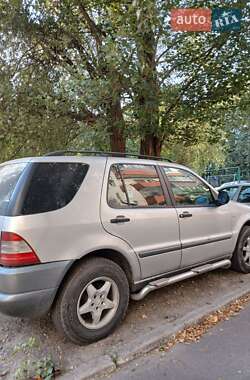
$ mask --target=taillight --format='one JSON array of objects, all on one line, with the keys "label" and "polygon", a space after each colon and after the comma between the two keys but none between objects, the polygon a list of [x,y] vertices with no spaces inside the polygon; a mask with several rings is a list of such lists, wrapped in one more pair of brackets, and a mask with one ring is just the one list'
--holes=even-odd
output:
[{"label": "taillight", "polygon": [[20,236],[16,234],[11,232],[7,232],[3,231],[1,234],[0,249],[0,265],[5,266],[14,267],[37,264],[40,262],[34,251],[28,243]]}]

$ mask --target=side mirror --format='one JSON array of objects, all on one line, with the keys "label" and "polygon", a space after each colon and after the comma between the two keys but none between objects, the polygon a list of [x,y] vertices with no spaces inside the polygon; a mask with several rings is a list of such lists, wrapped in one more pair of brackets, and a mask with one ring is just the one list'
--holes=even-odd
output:
[{"label": "side mirror", "polygon": [[227,204],[230,200],[230,198],[228,194],[225,190],[220,190],[218,194],[218,199],[217,197],[216,204],[217,206],[221,206]]}]

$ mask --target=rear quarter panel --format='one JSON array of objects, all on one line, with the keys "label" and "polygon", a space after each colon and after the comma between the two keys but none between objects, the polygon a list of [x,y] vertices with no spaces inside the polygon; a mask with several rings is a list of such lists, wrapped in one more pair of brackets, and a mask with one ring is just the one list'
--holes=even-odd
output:
[{"label": "rear quarter panel", "polygon": [[130,264],[135,282],[140,279],[140,266],[137,258],[132,248],[122,240],[107,233],[103,228],[100,219],[100,203],[103,178],[106,162],[103,158],[102,160],[96,160],[93,165],[90,163],[89,169],[81,187],[71,202],[66,206],[58,210],[45,213],[24,216],[6,217],[3,220],[3,230],[16,233],[22,236],[31,246],[35,251],[42,263],[45,263],[64,260],[76,260],[84,256],[93,251],[100,249],[110,249],[117,250],[125,256]]}]

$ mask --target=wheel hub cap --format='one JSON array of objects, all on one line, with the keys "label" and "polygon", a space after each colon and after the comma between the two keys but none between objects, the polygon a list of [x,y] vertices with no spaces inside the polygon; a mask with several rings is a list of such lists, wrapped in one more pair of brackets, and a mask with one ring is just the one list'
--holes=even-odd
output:
[{"label": "wheel hub cap", "polygon": [[99,329],[103,327],[111,321],[115,314],[117,310],[119,303],[119,291],[117,286],[115,282],[111,279],[107,277],[99,277],[89,282],[82,291],[78,300],[77,307],[77,313],[80,323],[84,326],[89,329]]}]

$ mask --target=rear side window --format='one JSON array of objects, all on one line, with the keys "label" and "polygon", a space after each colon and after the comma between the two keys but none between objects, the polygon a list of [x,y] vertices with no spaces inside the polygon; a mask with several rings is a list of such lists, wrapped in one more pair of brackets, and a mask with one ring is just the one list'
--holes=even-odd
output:
[{"label": "rear side window", "polygon": [[111,207],[119,208],[120,207],[154,207],[165,206],[166,202],[160,180],[155,167],[150,165],[128,164],[120,164],[118,165],[113,165],[110,171],[108,191],[108,202]]},{"label": "rear side window", "polygon": [[73,199],[80,187],[86,175],[88,169],[88,165],[79,163],[34,163],[32,169],[32,175],[23,203],[21,210],[21,215],[27,215],[52,211],[59,209],[65,206]]},{"label": "rear side window", "polygon": [[129,204],[128,203],[127,195],[126,194],[124,184],[121,178],[120,173],[117,166],[113,165],[110,170],[108,184],[108,202],[111,207],[116,208],[124,207]]},{"label": "rear side window", "polygon": [[12,194],[18,181],[18,180],[26,165],[26,163],[20,163],[16,164],[8,164],[0,167],[0,215],[4,216],[6,213],[9,203]]}]

